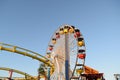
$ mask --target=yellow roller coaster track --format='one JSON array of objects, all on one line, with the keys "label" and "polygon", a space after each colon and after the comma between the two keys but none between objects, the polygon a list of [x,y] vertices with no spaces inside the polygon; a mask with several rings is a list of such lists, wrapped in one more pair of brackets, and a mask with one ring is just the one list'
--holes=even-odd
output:
[{"label": "yellow roller coaster track", "polygon": [[0,67],[0,70],[10,71],[11,70],[16,73],[23,75],[30,78],[34,80],[36,80],[34,77],[24,72],[14,69],[4,67]]},{"label": "yellow roller coaster track", "polygon": [[53,71],[54,67],[52,63],[51,63],[49,59],[48,59],[44,56],[43,56],[38,53],[34,52],[30,50],[25,49],[20,47],[8,44],[0,42],[0,50],[2,50],[6,51],[20,54],[26,56],[30,57],[44,63],[52,68]]}]

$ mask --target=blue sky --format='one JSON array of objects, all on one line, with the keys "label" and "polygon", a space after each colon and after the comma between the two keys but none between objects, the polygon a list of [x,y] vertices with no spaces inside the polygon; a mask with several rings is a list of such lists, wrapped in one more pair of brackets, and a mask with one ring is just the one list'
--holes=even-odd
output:
[{"label": "blue sky", "polygon": [[[103,72],[106,79],[109,80],[114,80],[114,78],[113,74],[118,73],[120,73],[120,63],[119,65],[120,57],[120,48],[119,44],[120,38],[119,33],[120,35],[120,1],[118,0],[58,0],[60,1],[52,0],[49,1],[45,0],[0,0],[0,42],[2,42],[19,46],[39,53],[45,56],[44,52],[45,53],[50,38],[56,29],[60,26],[64,24],[68,24],[73,25],[80,29],[80,30],[84,36],[87,50],[86,65],[87,65],[96,69],[100,72]],[[8,52],[4,51],[0,51],[0,66],[14,68],[19,70],[24,71],[32,75],[36,75],[39,62],[30,58],[26,57],[24,57],[21,55]],[[0,71],[0,76],[8,76],[8,72],[2,71]],[[19,74],[14,74],[17,75]]]}]

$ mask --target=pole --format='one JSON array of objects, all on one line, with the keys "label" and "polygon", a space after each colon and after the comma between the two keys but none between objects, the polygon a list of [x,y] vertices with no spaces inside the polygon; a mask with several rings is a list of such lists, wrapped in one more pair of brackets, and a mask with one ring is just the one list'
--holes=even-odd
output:
[{"label": "pole", "polygon": [[27,80],[27,76],[25,72],[25,80]]},{"label": "pole", "polygon": [[68,40],[69,38],[67,32],[65,35],[65,76],[66,80],[69,80],[69,49],[68,42],[69,44]]},{"label": "pole", "polygon": [[11,69],[9,72],[9,78],[12,79],[13,70]]},{"label": "pole", "polygon": [[48,67],[48,72],[47,76],[48,80],[50,80],[50,67]]}]

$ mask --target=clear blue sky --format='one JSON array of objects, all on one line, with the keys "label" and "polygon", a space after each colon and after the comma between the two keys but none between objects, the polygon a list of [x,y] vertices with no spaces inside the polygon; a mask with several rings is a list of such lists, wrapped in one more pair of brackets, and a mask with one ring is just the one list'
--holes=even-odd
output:
[{"label": "clear blue sky", "polygon": [[[120,73],[120,38],[119,33],[120,35],[120,0],[56,0],[5,0],[0,0],[0,42],[2,42],[19,46],[39,53],[45,56],[44,52],[45,53],[50,38],[55,30],[60,26],[64,24],[68,24],[73,25],[80,29],[85,39],[87,51],[86,64],[87,65],[96,69],[101,72],[103,72],[106,79],[109,80],[114,80],[114,78],[113,74],[118,73]],[[0,67],[7,67],[14,68],[19,70],[24,71],[32,75],[36,75],[39,62],[30,58],[17,54],[15,54],[8,52],[4,51],[0,51]],[[2,71],[0,71],[0,76],[8,76],[8,72]]]}]

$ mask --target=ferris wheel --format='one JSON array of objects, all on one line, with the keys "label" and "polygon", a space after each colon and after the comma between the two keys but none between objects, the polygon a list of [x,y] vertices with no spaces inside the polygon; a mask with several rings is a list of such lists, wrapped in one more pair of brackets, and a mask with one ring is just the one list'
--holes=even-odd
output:
[{"label": "ferris wheel", "polygon": [[77,80],[81,79],[81,74],[84,73],[84,68],[86,53],[85,42],[83,36],[80,31],[80,30],[74,27],[75,26],[68,25],[64,25],[62,26],[61,26],[56,30],[51,38],[50,43],[49,41],[48,47],[46,51],[46,56],[51,62],[51,64],[52,62],[54,66],[54,70],[52,73],[51,71],[50,80]]}]

